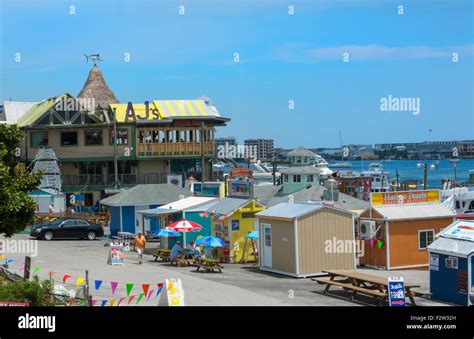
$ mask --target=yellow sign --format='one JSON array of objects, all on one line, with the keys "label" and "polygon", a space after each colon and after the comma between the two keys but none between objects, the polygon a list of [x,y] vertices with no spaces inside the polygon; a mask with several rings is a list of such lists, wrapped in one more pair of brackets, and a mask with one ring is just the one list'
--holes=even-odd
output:
[{"label": "yellow sign", "polygon": [[427,203],[440,202],[440,190],[414,190],[412,191],[389,192],[373,193],[371,195],[371,202],[373,206],[380,205],[397,205],[408,204]]},{"label": "yellow sign", "polygon": [[166,285],[167,297],[169,306],[183,306],[185,305],[184,300],[184,293],[180,279],[166,279],[165,283]]}]

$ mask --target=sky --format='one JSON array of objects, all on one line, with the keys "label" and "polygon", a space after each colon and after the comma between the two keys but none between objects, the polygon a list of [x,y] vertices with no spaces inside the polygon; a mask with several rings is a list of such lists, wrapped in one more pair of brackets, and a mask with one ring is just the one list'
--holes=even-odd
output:
[{"label": "sky", "polygon": [[[37,101],[67,92],[77,96],[93,64],[83,56],[98,53],[105,61],[98,63],[109,86],[121,102],[142,103],[146,100],[167,99],[193,99],[207,95],[222,115],[231,119],[227,126],[218,128],[217,137],[235,136],[240,144],[247,138],[273,138],[277,147],[338,147],[341,143],[362,144],[474,139],[474,1],[468,0],[257,0],[100,0],[0,0],[0,66],[0,100]],[[382,108],[381,103],[384,99],[394,103],[398,100],[420,106],[417,115],[411,106]]]}]

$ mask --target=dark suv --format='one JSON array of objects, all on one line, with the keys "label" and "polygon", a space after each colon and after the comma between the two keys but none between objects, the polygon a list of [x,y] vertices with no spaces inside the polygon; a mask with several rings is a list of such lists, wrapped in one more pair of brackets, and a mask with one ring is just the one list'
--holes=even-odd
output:
[{"label": "dark suv", "polygon": [[102,237],[104,233],[101,225],[92,223],[82,219],[60,218],[48,223],[38,224],[31,227],[30,235],[38,239],[44,239],[48,240],[57,239],[75,239],[73,238],[93,240],[98,237]]}]

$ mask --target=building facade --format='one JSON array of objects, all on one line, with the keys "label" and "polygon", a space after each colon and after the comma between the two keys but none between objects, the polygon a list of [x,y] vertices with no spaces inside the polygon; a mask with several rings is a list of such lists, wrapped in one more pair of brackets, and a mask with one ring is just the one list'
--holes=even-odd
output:
[{"label": "building facade", "polygon": [[256,148],[257,152],[257,160],[266,161],[272,160],[272,159],[274,152],[274,143],[273,139],[249,139],[244,141],[244,145],[248,147],[252,147]]}]

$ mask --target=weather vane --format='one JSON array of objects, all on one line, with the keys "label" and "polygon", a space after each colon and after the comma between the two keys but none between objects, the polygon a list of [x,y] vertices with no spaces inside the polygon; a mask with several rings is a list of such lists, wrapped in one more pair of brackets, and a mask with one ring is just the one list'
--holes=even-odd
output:
[{"label": "weather vane", "polygon": [[103,61],[103,60],[100,56],[98,52],[97,54],[89,55],[89,56],[85,54],[84,54],[86,58],[86,62],[90,61],[89,60],[89,59],[93,61],[95,66],[97,61]]}]

